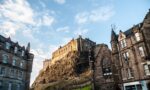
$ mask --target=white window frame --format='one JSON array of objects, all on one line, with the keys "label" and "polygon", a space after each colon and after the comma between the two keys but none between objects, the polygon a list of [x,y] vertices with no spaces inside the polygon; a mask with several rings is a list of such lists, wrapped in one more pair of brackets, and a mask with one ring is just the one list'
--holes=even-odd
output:
[{"label": "white window frame", "polygon": [[139,48],[138,46],[139,53],[141,57],[144,57],[145,55],[144,49],[141,45]]},{"label": "white window frame", "polygon": [[128,61],[129,59],[129,52],[125,52],[124,54],[123,52],[123,57],[125,61]]},{"label": "white window frame", "polygon": [[127,71],[128,79],[133,78],[133,74],[131,73],[133,73],[132,68],[128,68]]},{"label": "white window frame", "polygon": [[121,48],[125,48],[127,46],[126,41],[126,39],[124,39],[120,41],[121,47]]},{"label": "white window frame", "polygon": [[145,75],[150,75],[150,64],[145,64],[143,65],[144,69]]},{"label": "white window frame", "polygon": [[136,41],[140,41],[141,40],[140,35],[139,31],[138,33],[137,31],[135,34]]}]

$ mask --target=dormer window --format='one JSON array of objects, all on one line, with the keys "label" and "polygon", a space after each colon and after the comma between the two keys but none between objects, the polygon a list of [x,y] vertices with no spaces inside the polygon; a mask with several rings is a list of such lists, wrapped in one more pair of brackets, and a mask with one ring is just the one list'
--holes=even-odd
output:
[{"label": "dormer window", "polygon": [[136,32],[135,35],[136,41],[140,41],[141,40],[140,35],[140,33]]},{"label": "dormer window", "polygon": [[23,49],[21,55],[22,56],[24,56],[24,52],[25,53]]},{"label": "dormer window", "polygon": [[124,39],[120,41],[121,45],[121,49],[122,48],[126,47],[126,40]]},{"label": "dormer window", "polygon": [[6,42],[6,49],[10,49],[10,45],[11,46],[9,42]]},{"label": "dormer window", "polygon": [[19,48],[15,47],[14,52],[15,53],[17,53],[18,49]]}]

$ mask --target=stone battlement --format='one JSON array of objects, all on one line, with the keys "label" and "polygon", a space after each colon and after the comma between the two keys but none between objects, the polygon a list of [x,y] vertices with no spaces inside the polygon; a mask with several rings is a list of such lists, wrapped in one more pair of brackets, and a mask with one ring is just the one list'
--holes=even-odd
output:
[{"label": "stone battlement", "polygon": [[80,35],[77,39],[73,39],[65,45],[62,47],[60,46],[56,51],[52,53],[52,58],[51,63],[56,63],[54,62],[61,59],[70,52],[75,51],[81,52],[85,51],[89,51],[90,48],[96,45],[96,43],[87,38],[83,39]]}]

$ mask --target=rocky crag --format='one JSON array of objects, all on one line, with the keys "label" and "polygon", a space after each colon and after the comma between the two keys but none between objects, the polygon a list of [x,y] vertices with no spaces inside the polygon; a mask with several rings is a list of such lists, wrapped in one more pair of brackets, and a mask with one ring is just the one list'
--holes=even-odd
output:
[{"label": "rocky crag", "polygon": [[[91,74],[89,69],[88,52],[81,52],[83,53],[75,52],[71,52],[69,53],[64,57],[56,62],[54,63],[56,64],[50,64],[45,70],[41,70],[40,74],[38,76],[32,86],[32,90],[47,90],[45,89],[51,86],[53,89],[55,85],[56,86],[60,88],[62,87],[63,88],[67,86],[67,88],[70,84],[75,83],[81,83],[82,85],[83,81],[85,83],[90,83],[89,80]],[[49,88],[48,90],[50,90]]]}]

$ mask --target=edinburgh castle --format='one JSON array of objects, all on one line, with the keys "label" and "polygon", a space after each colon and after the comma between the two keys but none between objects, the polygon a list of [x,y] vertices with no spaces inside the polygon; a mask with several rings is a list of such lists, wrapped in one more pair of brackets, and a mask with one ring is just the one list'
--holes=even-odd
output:
[{"label": "edinburgh castle", "polygon": [[110,40],[112,50],[110,50],[106,44],[97,44],[91,40],[87,38],[83,39],[80,35],[77,39],[72,39],[69,43],[63,46],[61,46],[52,54],[52,58],[48,59],[43,62],[43,68],[40,72],[38,76],[33,84],[31,89],[34,90],[82,90],[81,88],[87,87],[91,88],[88,90],[150,90],[150,10],[146,15],[142,22],[138,24],[123,32],[121,29],[117,35],[113,28],[112,27],[111,38],[111,42]]}]

